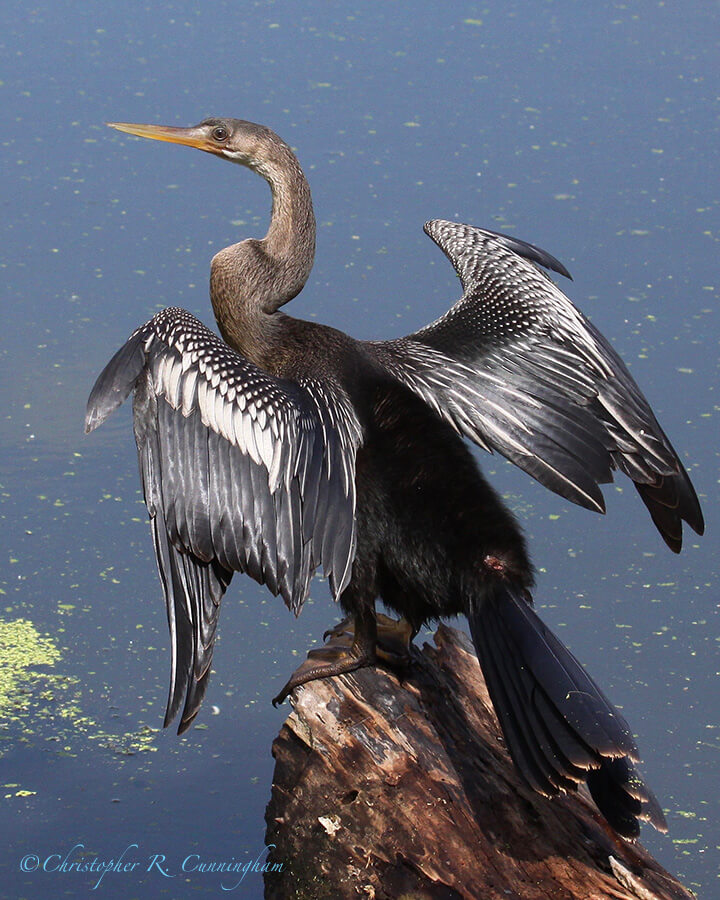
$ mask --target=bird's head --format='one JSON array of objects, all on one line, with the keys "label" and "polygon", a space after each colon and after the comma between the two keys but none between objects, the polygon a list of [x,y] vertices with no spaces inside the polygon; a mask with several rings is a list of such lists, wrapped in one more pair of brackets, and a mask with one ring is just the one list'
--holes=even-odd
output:
[{"label": "bird's head", "polygon": [[136,136],[193,147],[252,168],[261,169],[263,163],[271,154],[272,145],[282,141],[268,128],[248,121],[231,118],[207,118],[196,126],[184,127],[121,123],[106,123],[111,127]]},{"label": "bird's head", "polygon": [[121,123],[106,123],[113,128],[135,136],[193,147],[247,167],[264,178],[270,186],[273,199],[270,228],[262,241],[248,239],[221,250],[213,259],[211,270],[211,298],[224,338],[235,348],[242,346],[240,332],[234,333],[226,322],[240,322],[235,309],[241,296],[257,310],[271,313],[298,294],[306,282],[313,263],[316,228],[309,187],[296,157],[290,147],[271,129],[245,120],[230,118],[207,118],[193,127],[183,127]]}]

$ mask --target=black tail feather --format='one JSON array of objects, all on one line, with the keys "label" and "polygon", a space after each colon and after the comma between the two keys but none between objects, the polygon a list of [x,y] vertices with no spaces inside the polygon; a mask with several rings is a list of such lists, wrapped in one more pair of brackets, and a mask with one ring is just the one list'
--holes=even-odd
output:
[{"label": "black tail feather", "polygon": [[514,649],[506,637],[501,621],[496,617],[484,623],[488,629],[485,645],[488,651],[482,660],[483,670],[488,669],[487,679],[499,694],[497,702],[493,701],[504,732],[512,734],[512,739],[508,738],[508,743],[517,755],[516,763],[534,789],[548,796],[553,796],[560,790],[572,790],[582,776],[582,771],[570,766],[569,761],[559,751],[550,729],[544,727],[540,710],[533,704],[527,682],[527,672],[516,665]]},{"label": "black tail feather", "polygon": [[656,799],[646,786],[637,771],[625,757],[609,760],[604,760],[600,768],[587,772],[587,784],[594,801],[609,823],[617,832],[628,837],[636,837],[639,833],[639,820],[649,821],[659,831],[664,833],[668,830],[664,815]]},{"label": "black tail feather", "polygon": [[522,685],[519,701],[532,711],[534,723],[533,731],[544,736],[552,748],[552,755],[546,758],[552,763],[553,758],[558,760],[558,772],[564,772],[576,782],[584,780],[584,773],[589,765],[599,761],[599,756],[573,730],[566,728],[562,715],[538,683],[531,670],[525,665],[517,666],[518,657],[514,638],[506,623],[499,617],[489,617],[497,619],[497,632],[503,636],[502,646],[504,651],[507,672],[513,672]]},{"label": "black tail feather", "polygon": [[652,792],[645,785],[632,763],[638,759],[637,749],[627,723],[562,643],[547,629],[526,600],[523,592],[507,583],[498,583],[470,608],[469,617],[471,632],[489,691],[511,755],[522,776],[536,790],[549,796],[575,788],[585,781],[599,809],[617,833],[630,838],[638,836],[640,820],[648,821],[661,831],[667,830],[663,814]]}]

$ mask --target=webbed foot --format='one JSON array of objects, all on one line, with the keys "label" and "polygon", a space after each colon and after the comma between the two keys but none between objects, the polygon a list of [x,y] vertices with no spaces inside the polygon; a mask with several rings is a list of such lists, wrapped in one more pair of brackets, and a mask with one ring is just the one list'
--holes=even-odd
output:
[{"label": "webbed foot", "polygon": [[[392,668],[406,669],[410,663],[410,650],[411,644],[417,632],[405,618],[397,620],[382,614],[376,614],[377,637],[376,658]],[[344,635],[352,638],[354,634],[354,622],[352,617],[348,617],[324,633],[323,639]]]},{"label": "webbed foot", "polygon": [[306,659],[296,670],[280,692],[272,701],[274,706],[279,705],[297,687],[310,681],[351,672],[361,668],[375,665],[376,655],[373,647],[359,645],[355,640],[352,626],[347,630],[338,626],[324,636],[331,635],[330,640],[323,646],[309,651]]},{"label": "webbed foot", "polygon": [[328,642],[323,646],[309,651],[307,658],[293,674],[281,691],[272,701],[275,706],[283,702],[294,688],[313,680],[351,672],[364,667],[375,665],[378,660],[395,669],[406,669],[410,662],[410,645],[416,632],[406,619],[395,620],[380,614],[371,618],[364,615],[360,621],[361,629],[357,629],[357,618],[348,617],[326,632],[322,638]]}]

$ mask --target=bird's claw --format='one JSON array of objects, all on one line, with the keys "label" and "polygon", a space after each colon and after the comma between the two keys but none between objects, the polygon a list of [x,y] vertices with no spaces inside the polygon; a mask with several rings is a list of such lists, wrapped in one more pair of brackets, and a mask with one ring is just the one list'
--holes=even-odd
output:
[{"label": "bird's claw", "polygon": [[281,691],[272,701],[274,707],[281,704],[296,687],[313,680],[347,673],[380,661],[394,669],[406,669],[410,663],[410,646],[415,633],[411,625],[405,619],[395,620],[379,613],[377,617],[377,644],[371,648],[360,648],[355,641],[354,619],[348,617],[323,634],[325,645],[309,651],[306,659],[293,674]]}]

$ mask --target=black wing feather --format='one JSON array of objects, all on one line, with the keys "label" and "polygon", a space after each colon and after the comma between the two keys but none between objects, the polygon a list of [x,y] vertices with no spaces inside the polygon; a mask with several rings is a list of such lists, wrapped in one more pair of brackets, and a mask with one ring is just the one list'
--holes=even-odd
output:
[{"label": "black wing feather", "polygon": [[[555,257],[545,250],[534,245],[511,236],[505,233],[498,232],[485,228],[481,231],[487,235],[491,236],[500,244],[520,256],[572,280],[572,276],[565,266]],[[424,227],[425,232],[432,237],[435,229],[435,222],[428,222]]]},{"label": "black wing feather", "polygon": [[605,509],[599,485],[611,481],[615,469],[631,477],[665,542],[676,552],[681,549],[683,520],[700,535],[704,529],[702,513],[689,477],[634,379],[608,342],[537,265],[568,274],[557,260],[540,249],[502,234],[436,219],[424,228],[453,263],[465,290],[462,298],[440,319],[406,338],[369,345],[388,371],[422,397],[461,432],[486,449],[497,450],[549,488],[576,503],[601,512]]},{"label": "black wing feather", "polygon": [[352,406],[339,385],[309,380],[294,382],[272,378],[231,349],[189,313],[172,307],[157,314],[129,338],[100,375],[87,403],[86,431],[94,429],[134,390],[134,424],[143,488],[150,516],[155,551],[166,601],[172,648],[171,682],[165,724],[171,722],[184,702],[179,731],[186,730],[197,713],[206,688],[221,600],[234,571],[245,572],[283,598],[296,615],[304,605],[313,571],[321,564],[336,597],[348,583],[355,546],[355,453],[362,437]]}]

